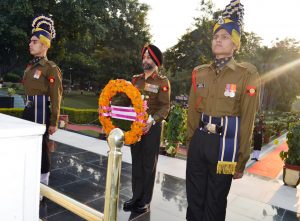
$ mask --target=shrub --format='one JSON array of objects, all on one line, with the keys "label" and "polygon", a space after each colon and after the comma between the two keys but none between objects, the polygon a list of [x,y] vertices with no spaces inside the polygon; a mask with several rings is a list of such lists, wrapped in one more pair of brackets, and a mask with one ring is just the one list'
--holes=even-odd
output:
[{"label": "shrub", "polygon": [[176,144],[180,142],[184,142],[186,138],[187,117],[187,111],[179,105],[175,104],[171,109],[170,114],[168,119],[169,119],[167,126],[167,145],[166,149],[168,154],[173,155],[175,155],[177,150],[176,149]]},{"label": "shrub", "polygon": [[21,78],[18,74],[14,73],[10,73],[12,72],[8,73],[5,75],[4,76],[4,81],[7,82],[12,82],[16,83],[20,82]]},{"label": "shrub", "polygon": [[291,126],[288,132],[287,137],[288,151],[281,151],[280,154],[281,159],[287,164],[293,165],[300,166],[300,123],[295,123],[295,124]]},{"label": "shrub", "polygon": [[23,108],[0,108],[0,113],[1,113],[12,116],[16,117],[21,118],[23,112]]}]

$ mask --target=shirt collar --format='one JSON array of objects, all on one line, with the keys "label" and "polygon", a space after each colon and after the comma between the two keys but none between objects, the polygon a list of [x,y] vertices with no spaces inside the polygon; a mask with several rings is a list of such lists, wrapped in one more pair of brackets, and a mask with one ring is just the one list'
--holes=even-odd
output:
[{"label": "shirt collar", "polygon": [[[148,78],[152,77],[150,78],[155,79],[156,79],[156,78],[158,75],[157,71],[154,71]],[[145,75],[146,76],[144,72],[143,74],[143,78],[145,79]]]},{"label": "shirt collar", "polygon": [[41,59],[38,63],[43,66],[45,65],[48,60],[47,57],[45,57]]}]

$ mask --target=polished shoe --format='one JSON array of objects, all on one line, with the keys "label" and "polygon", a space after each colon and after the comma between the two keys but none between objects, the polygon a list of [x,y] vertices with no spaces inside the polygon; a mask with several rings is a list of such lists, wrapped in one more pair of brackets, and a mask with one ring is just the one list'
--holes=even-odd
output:
[{"label": "polished shoe", "polygon": [[146,204],[146,203],[139,202],[136,206],[137,207],[135,207],[131,210],[136,213],[145,213],[150,211],[150,204]]},{"label": "polished shoe", "polygon": [[129,200],[124,202],[123,209],[125,211],[130,211],[134,208],[135,208],[137,204],[137,200],[131,199]]}]

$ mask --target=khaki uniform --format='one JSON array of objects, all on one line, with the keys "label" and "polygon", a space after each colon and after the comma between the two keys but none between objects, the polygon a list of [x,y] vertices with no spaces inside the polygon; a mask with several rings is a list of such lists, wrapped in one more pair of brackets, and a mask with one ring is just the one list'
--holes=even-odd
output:
[{"label": "khaki uniform", "polygon": [[23,81],[25,91],[25,95],[46,95],[50,97],[51,110],[51,114],[50,125],[53,126],[58,126],[58,121],[60,110],[60,106],[62,95],[62,75],[60,70],[54,62],[50,61],[46,58],[44,58],[34,65],[29,65],[26,69],[24,74]]},{"label": "khaki uniform", "polygon": [[[200,114],[204,113],[208,115],[216,117],[231,116],[239,116],[241,120],[240,129],[239,150],[236,171],[242,172],[249,157],[250,153],[250,145],[255,115],[258,109],[260,88],[260,78],[255,67],[248,63],[236,63],[232,58],[218,74],[212,65],[204,65],[196,67],[193,72],[193,79],[195,79],[190,91],[188,115],[188,141],[190,140],[196,130],[199,126]],[[234,97],[224,96],[226,84],[236,84],[236,91]],[[251,89],[256,90],[252,93]]]},{"label": "khaki uniform", "polygon": [[170,107],[170,85],[169,80],[164,76],[156,74],[158,73],[154,73],[145,80],[145,74],[135,75],[132,80],[133,85],[138,88],[142,95],[144,95],[144,99],[147,100],[148,108],[147,113],[150,114],[154,118],[155,122],[160,122],[167,117]]},{"label": "khaki uniform", "polygon": [[[48,58],[43,58],[38,62],[32,65],[28,65],[25,71],[23,78],[23,83],[25,91],[26,101],[26,106],[23,112],[23,119],[46,125],[46,130],[43,136],[42,145],[42,158],[41,173],[44,174],[48,173],[50,170],[50,154],[48,146],[49,138],[48,130],[49,126],[57,126],[60,110],[60,106],[62,95],[62,75],[60,70],[54,62],[46,60]],[[48,107],[50,103],[51,108]]]},{"label": "khaki uniform", "polygon": [[151,127],[148,133],[142,136],[140,141],[133,145],[131,145],[132,167],[132,184],[133,200],[142,204],[149,204],[152,199],[155,178],[156,168],[158,158],[160,143],[161,125],[161,121],[167,117],[170,107],[170,85],[169,80],[165,77],[154,73],[146,79],[144,74],[137,75],[133,76],[132,82],[139,90],[147,101],[148,107],[147,113],[150,114],[154,118],[155,122]]},{"label": "khaki uniform", "polygon": [[[247,63],[237,64],[232,58],[223,68],[222,70],[217,72],[213,65],[204,65],[196,67],[193,72],[189,101],[188,112],[188,135],[189,147],[187,159],[186,183],[188,207],[187,212],[187,221],[193,221],[208,220],[221,221],[225,220],[227,201],[227,197],[231,186],[233,174],[237,171],[242,172],[249,157],[251,137],[255,115],[258,108],[260,79],[255,67]],[[215,125],[221,126],[217,132],[204,126],[203,123],[210,122]],[[237,162],[236,166],[232,160],[233,156]],[[238,154],[234,151],[238,145]],[[228,146],[233,149],[224,148]],[[221,160],[227,158],[226,162]],[[219,156],[226,156],[223,159]],[[229,171],[226,171],[228,165]],[[221,171],[218,170],[220,165]],[[222,170],[224,165],[225,170]]]}]

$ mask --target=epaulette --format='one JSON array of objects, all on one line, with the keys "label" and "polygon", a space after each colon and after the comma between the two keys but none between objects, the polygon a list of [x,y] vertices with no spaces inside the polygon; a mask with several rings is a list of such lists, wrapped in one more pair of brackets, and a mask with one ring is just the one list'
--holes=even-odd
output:
[{"label": "epaulette", "polygon": [[45,63],[47,63],[53,68],[58,66],[52,61],[49,61],[49,60]]},{"label": "epaulette", "polygon": [[165,79],[167,79],[167,76],[163,75],[157,75],[158,78],[162,80]]},{"label": "epaulette", "polygon": [[256,67],[250,63],[246,62],[240,62],[242,63],[238,63],[237,65],[243,68],[247,69],[250,74],[255,73],[257,73],[258,72]]},{"label": "epaulette", "polygon": [[198,70],[204,69],[210,66],[210,64],[206,64],[202,65],[199,65],[195,67],[193,71]]}]

